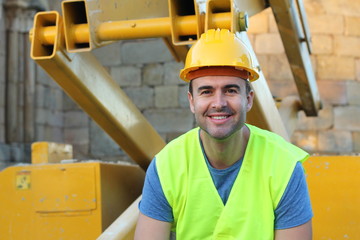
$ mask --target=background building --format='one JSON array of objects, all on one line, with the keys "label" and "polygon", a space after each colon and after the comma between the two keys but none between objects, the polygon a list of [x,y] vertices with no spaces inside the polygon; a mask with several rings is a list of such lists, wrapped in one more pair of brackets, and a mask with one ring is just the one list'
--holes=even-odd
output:
[{"label": "background building", "polygon": [[[35,141],[49,141],[67,143],[74,145],[74,157],[78,159],[99,159],[116,161],[120,160],[131,161],[121,150],[62,90],[47,74],[30,59],[29,52],[28,32],[32,27],[34,14],[40,10],[60,10],[60,1],[43,1],[0,0],[0,70],[0,136],[0,168],[20,162],[30,162],[31,143]],[[355,154],[360,152],[360,65],[360,0],[304,0],[311,32],[313,48],[312,63],[323,105],[318,117],[308,118],[300,111],[298,126],[291,138],[295,144],[312,153],[327,154]],[[170,140],[193,127],[195,123],[192,115],[188,108],[186,93],[187,85],[179,79],[178,74],[184,63],[176,62],[161,39],[148,39],[144,40],[121,41],[93,51],[119,85],[129,96],[166,141]],[[271,9],[250,18],[249,36],[273,95],[278,99],[297,94],[296,88]]]}]

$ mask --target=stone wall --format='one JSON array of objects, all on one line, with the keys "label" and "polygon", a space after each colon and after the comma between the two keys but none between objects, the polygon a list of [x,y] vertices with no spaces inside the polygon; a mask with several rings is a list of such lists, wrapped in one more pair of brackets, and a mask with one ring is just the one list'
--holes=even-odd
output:
[{"label": "stone wall", "polygon": [[[313,50],[312,61],[323,105],[318,117],[307,118],[303,112],[299,112],[299,123],[292,137],[293,142],[311,153],[328,154],[351,154],[360,152],[360,98],[358,93],[360,89],[360,13],[360,1],[328,0],[304,0],[312,37]],[[175,61],[161,39],[144,39],[146,40],[120,41],[99,49],[93,52],[103,64],[118,84],[134,102],[149,121],[166,141],[170,140],[194,126],[194,119],[189,109],[186,95],[187,85],[179,79],[178,72],[184,65]],[[34,102],[32,111],[34,120],[31,124],[34,132],[30,140],[9,141],[6,137],[7,131],[5,109],[8,103],[5,96],[7,76],[0,70],[0,162],[13,163],[19,161],[29,161],[29,152],[18,146],[28,146],[34,141],[52,141],[74,144],[75,159],[129,160],[126,155],[40,68],[34,65]],[[249,36],[273,95],[279,98],[297,94],[296,88],[271,9],[268,9],[250,19]],[[0,68],[5,69],[8,64],[6,59],[7,49],[5,34],[4,12],[0,16]],[[49,1],[47,8],[59,8],[59,1]],[[22,123],[18,128],[29,129],[29,124]],[[22,99],[25,95],[21,94],[18,98]],[[46,1],[39,1],[44,5]],[[21,109],[26,105],[19,105]]]},{"label": "stone wall", "polygon": [[[310,152],[324,154],[344,154],[359,153],[360,115],[360,98],[358,92],[360,88],[360,32],[359,28],[360,20],[360,1],[349,1],[333,0],[329,1],[313,0],[304,0],[311,32],[313,50],[312,61],[323,106],[318,117],[307,118],[303,112],[299,112],[299,123],[296,131],[292,137],[292,141],[296,144]],[[249,31],[255,51],[258,56],[272,92],[276,96],[282,98],[289,95],[296,95],[297,93],[281,42],[272,12],[269,9],[251,18]]]},{"label": "stone wall", "polygon": [[[318,152],[324,154],[341,154],[360,153],[359,137],[360,133],[360,98],[358,93],[360,89],[360,53],[359,49],[360,43],[360,33],[359,29],[360,17],[360,1],[342,1],[338,0],[324,1],[312,1],[305,1],[307,11],[309,18],[310,29],[313,35],[314,63],[319,90],[324,105],[324,109],[316,119],[307,119],[300,115],[300,120],[299,127],[293,138],[295,143],[312,152]],[[306,139],[314,139],[313,143],[309,143]]]},{"label": "stone wall", "polygon": [[[0,170],[4,165],[8,155],[8,148],[5,147],[5,94],[5,71],[0,71]],[[6,31],[4,17],[4,10],[2,7],[0,10],[0,69],[5,69],[6,48],[5,33]],[[0,1],[0,5],[2,6],[3,1],[1,0]]]}]

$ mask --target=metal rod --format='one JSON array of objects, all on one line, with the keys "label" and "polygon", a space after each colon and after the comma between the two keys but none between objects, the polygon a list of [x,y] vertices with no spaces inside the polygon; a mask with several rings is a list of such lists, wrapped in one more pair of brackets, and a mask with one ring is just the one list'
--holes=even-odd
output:
[{"label": "metal rod", "polygon": [[[171,22],[169,17],[163,18],[143,19],[108,22],[101,23],[96,29],[96,36],[99,41],[109,41],[133,39],[160,37],[167,37],[171,35]],[[177,22],[178,35],[197,35],[197,20],[195,15],[191,15],[189,16],[184,16],[178,17]],[[88,43],[89,39],[89,27],[87,23],[82,24],[77,24],[73,26],[73,36],[75,43]],[[43,27],[43,29],[40,38],[41,43],[44,45],[53,45],[56,35],[56,30],[54,26]],[[218,13],[213,15],[213,20],[216,26],[220,28],[229,28],[231,21],[231,13]]]}]

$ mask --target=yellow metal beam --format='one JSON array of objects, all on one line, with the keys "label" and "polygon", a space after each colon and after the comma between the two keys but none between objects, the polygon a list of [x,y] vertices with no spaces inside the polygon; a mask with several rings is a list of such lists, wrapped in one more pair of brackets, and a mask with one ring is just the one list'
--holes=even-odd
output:
[{"label": "yellow metal beam", "polygon": [[295,1],[281,0],[269,0],[274,14],[286,53],[295,81],[298,90],[302,105],[302,107],[307,116],[317,116],[319,110],[321,106],[320,96],[317,87],[315,76],[312,67],[309,53],[311,49],[309,43],[310,39],[309,32],[306,25],[306,14],[302,7],[298,8]]},{"label": "yellow metal beam", "polygon": [[[165,144],[163,140],[131,101],[115,82],[104,68],[91,53],[66,53],[63,48],[63,36],[60,15],[56,12],[46,12],[36,14],[35,19],[31,50],[31,56],[64,90],[91,118],[97,122],[100,127],[136,162],[145,170],[153,157]],[[43,26],[48,26],[50,25],[56,28],[55,46],[43,46],[39,40]]]},{"label": "yellow metal beam", "polygon": [[133,240],[134,238],[134,234],[139,213],[138,206],[139,203],[141,199],[141,197],[140,197],[134,201],[112,224],[96,239],[99,240]]},{"label": "yellow metal beam", "polygon": [[259,79],[251,84],[254,90],[255,94],[254,102],[252,110],[248,113],[247,118],[247,122],[257,126],[261,128],[269,130],[283,137],[284,139],[289,140],[289,135],[281,118],[278,110],[267,83],[263,74],[259,66],[259,63],[257,59],[246,32],[238,33],[239,38],[246,44],[253,57],[254,65],[259,67]]}]

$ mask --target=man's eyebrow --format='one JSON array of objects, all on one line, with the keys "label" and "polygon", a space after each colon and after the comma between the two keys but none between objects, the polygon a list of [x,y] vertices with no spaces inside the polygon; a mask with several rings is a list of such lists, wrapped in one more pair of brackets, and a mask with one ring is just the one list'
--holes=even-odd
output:
[{"label": "man's eyebrow", "polygon": [[229,84],[227,85],[226,85],[222,88],[226,89],[231,88],[235,88],[239,90],[242,88],[238,85],[236,84]]},{"label": "man's eyebrow", "polygon": [[203,85],[205,86],[201,86],[196,90],[199,92],[202,90],[207,90],[215,88],[214,87],[210,85]]}]

